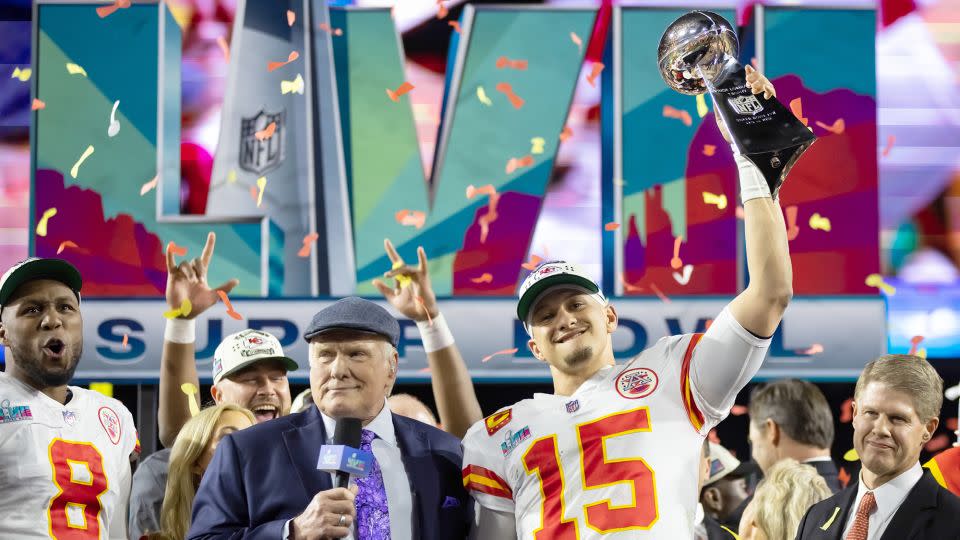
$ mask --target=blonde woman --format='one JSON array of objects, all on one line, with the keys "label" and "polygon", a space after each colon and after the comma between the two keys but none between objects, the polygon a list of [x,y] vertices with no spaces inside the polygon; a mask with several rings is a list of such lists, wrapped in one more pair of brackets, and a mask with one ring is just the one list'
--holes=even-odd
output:
[{"label": "blonde woman", "polygon": [[256,419],[249,410],[233,404],[221,404],[203,410],[185,424],[177,436],[170,457],[169,473],[161,515],[161,525],[164,532],[148,535],[153,540],[181,540],[185,538],[190,526],[193,501],[201,479],[214,454],[219,441],[228,434],[250,427],[256,423]]},{"label": "blonde woman", "polygon": [[825,481],[812,466],[799,463],[792,459],[786,459],[778,462],[769,469],[765,478],[758,486],[753,500],[744,511],[739,527],[740,540],[794,540],[799,524],[804,515],[812,505],[833,495]]}]

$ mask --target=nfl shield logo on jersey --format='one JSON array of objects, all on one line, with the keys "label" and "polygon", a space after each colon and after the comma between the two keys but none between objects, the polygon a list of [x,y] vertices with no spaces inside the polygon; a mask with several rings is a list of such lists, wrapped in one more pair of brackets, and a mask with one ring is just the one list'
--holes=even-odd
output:
[{"label": "nfl shield logo on jersey", "polygon": [[571,414],[579,410],[580,407],[579,400],[576,399],[565,403],[566,412]]},{"label": "nfl shield logo on jersey", "polygon": [[67,425],[73,426],[77,423],[78,419],[78,415],[73,411],[65,410],[61,412],[64,420]]},{"label": "nfl shield logo on jersey", "polygon": [[763,106],[754,95],[746,95],[733,98],[728,98],[727,100],[731,107],[740,115],[755,115],[763,110]]},{"label": "nfl shield logo on jersey", "polygon": [[637,399],[646,397],[653,393],[657,387],[658,383],[658,376],[654,371],[647,368],[635,368],[626,370],[618,376],[615,382],[616,390],[623,397],[629,399]]},{"label": "nfl shield logo on jersey", "polygon": [[99,419],[111,442],[115,445],[119,444],[122,432],[122,426],[119,417],[115,411],[108,407],[101,407],[98,412]]}]

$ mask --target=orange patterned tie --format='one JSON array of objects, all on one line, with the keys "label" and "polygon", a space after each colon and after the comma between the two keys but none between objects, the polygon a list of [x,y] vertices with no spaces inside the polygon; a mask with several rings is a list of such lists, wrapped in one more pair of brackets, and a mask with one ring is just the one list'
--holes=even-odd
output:
[{"label": "orange patterned tie", "polygon": [[846,540],[867,540],[868,536],[869,522],[869,516],[876,508],[876,502],[873,492],[867,491],[862,498],[856,513],[854,522],[846,537]]}]

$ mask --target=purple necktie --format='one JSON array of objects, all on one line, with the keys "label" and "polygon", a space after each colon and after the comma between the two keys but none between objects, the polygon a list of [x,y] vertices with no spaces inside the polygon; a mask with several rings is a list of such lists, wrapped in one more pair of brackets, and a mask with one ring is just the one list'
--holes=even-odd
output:
[{"label": "purple necktie", "polygon": [[[356,500],[356,524],[355,528],[357,540],[391,540],[388,502],[383,480],[381,469],[375,457],[371,465],[369,474],[365,477],[357,477],[356,482],[358,489]],[[374,432],[363,429],[360,450],[373,454],[371,443],[376,436]]]}]

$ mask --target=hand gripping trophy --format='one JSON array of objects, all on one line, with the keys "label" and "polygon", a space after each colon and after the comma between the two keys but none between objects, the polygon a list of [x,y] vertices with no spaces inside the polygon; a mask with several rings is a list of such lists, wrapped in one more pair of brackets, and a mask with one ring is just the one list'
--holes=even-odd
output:
[{"label": "hand gripping trophy", "polygon": [[803,152],[817,139],[776,97],[767,98],[762,94],[754,95],[747,84],[745,69],[738,61],[739,45],[736,35],[730,23],[718,14],[707,11],[692,11],[680,17],[668,27],[661,38],[658,49],[658,61],[660,72],[667,85],[682,94],[697,95],[709,92],[714,102],[714,108],[726,127],[737,151],[755,164],[766,179],[774,198],[787,174]]}]

